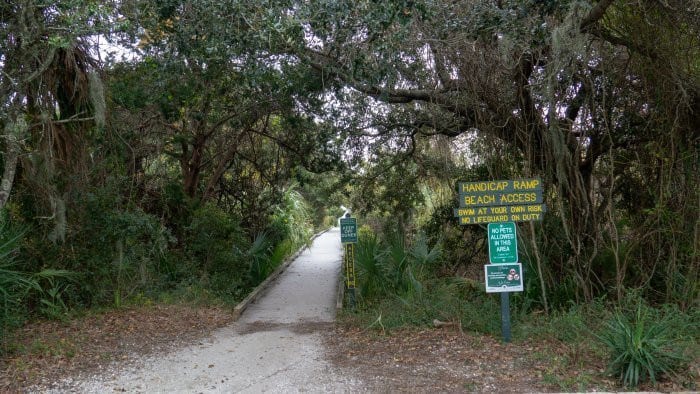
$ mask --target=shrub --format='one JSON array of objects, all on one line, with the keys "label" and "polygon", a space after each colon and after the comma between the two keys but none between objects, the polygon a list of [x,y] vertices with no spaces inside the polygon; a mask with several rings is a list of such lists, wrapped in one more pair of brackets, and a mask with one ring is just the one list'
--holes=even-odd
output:
[{"label": "shrub", "polygon": [[23,230],[11,226],[6,219],[3,211],[0,211],[0,323],[0,344],[5,344],[4,338],[7,330],[20,324],[24,317],[22,305],[28,291],[34,284],[29,276],[16,270],[15,263],[16,254],[19,248],[24,232]]},{"label": "shrub", "polygon": [[635,387],[648,378],[654,385],[661,374],[674,374],[684,364],[685,358],[675,342],[672,329],[677,323],[671,315],[662,315],[639,301],[636,308],[632,313],[618,310],[614,314],[611,320],[606,323],[602,332],[598,337],[607,347],[611,354],[611,360],[608,366],[609,373],[616,375],[625,386]]},{"label": "shrub", "polygon": [[380,248],[379,242],[374,234],[366,232],[360,231],[358,241],[355,252],[355,259],[358,287],[360,295],[367,300],[375,298],[384,294],[386,289],[386,281],[382,265],[380,261],[382,252]]},{"label": "shrub", "polygon": [[283,193],[281,204],[277,206],[268,226],[268,237],[273,244],[277,244],[287,240],[292,242],[293,247],[298,247],[308,242],[313,232],[313,220],[311,211],[304,197],[291,186]]},{"label": "shrub", "polygon": [[274,268],[271,266],[270,261],[271,246],[266,233],[260,233],[254,239],[250,247],[245,254],[246,258],[249,262],[249,270],[248,272],[253,285],[260,283],[271,273]]},{"label": "shrub", "polygon": [[159,272],[160,262],[166,256],[169,245],[172,240],[170,233],[157,218],[138,209],[113,208],[106,209],[100,214],[93,211],[83,222],[82,232],[74,239],[81,249],[80,253],[74,261],[67,264],[70,269],[81,273],[80,283],[88,290],[91,303],[100,305],[111,303],[116,307],[120,307],[123,300],[143,290],[149,290],[154,286],[158,286],[163,273]]},{"label": "shrub", "polygon": [[242,287],[248,280],[250,268],[248,258],[250,242],[246,238],[238,219],[214,205],[204,205],[193,212],[190,224],[185,229],[184,243],[186,256],[191,270],[190,277],[195,277],[204,288],[209,288],[214,294],[235,302],[243,293]]}]

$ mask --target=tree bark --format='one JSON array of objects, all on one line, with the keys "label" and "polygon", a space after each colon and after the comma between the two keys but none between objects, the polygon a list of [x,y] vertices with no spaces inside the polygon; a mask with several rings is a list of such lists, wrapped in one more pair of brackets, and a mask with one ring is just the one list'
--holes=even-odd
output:
[{"label": "tree bark", "polygon": [[5,126],[4,135],[6,142],[6,150],[3,156],[4,166],[2,179],[0,181],[0,210],[3,209],[9,199],[15,176],[20,152],[20,137],[26,130],[26,125],[23,121],[13,122],[11,121]]},{"label": "tree bark", "polygon": [[7,149],[4,155],[4,169],[2,179],[0,182],[0,210],[2,210],[8,201],[14,180],[17,164],[19,154],[18,149],[18,145],[16,141],[12,141],[14,137],[9,137],[7,143]]}]

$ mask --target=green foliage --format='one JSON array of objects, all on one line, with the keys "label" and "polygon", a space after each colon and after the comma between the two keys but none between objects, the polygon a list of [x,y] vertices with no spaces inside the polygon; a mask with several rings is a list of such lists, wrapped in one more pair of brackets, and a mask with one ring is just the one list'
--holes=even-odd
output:
[{"label": "green foliage", "polygon": [[409,256],[410,256],[403,234],[395,233],[389,235],[389,239],[385,241],[386,243],[380,259],[388,286],[396,294],[401,294],[409,290],[408,287],[410,280],[407,274],[410,266]]},{"label": "green foliage", "polygon": [[[672,315],[664,314],[647,306],[640,300],[632,311],[617,310],[606,324],[598,339],[609,348],[612,357],[607,370],[616,376],[625,386],[636,387],[641,383],[648,379],[655,385],[662,374],[672,375],[681,370],[686,361],[683,352],[675,338],[674,328],[679,322],[678,318]],[[680,332],[689,332],[687,327]]]},{"label": "green foliage", "polygon": [[415,268],[418,272],[418,275],[421,276],[425,273],[430,272],[434,272],[438,263],[441,261],[442,255],[442,244],[441,239],[437,241],[432,248],[428,245],[428,240],[425,234],[419,233],[414,240],[410,253]]},{"label": "green foliage", "polygon": [[290,240],[284,240],[273,248],[268,258],[269,271],[270,273],[280,265],[285,259],[291,255],[296,251],[294,246]]},{"label": "green foliage", "polygon": [[229,301],[234,301],[243,298],[251,265],[256,266],[255,259],[262,258],[261,253],[269,247],[264,236],[258,236],[252,247],[247,239],[236,218],[212,204],[207,204],[192,212],[190,224],[185,228],[184,243],[190,273],[182,278],[187,281],[198,282],[205,288],[211,288],[214,294],[218,295]]},{"label": "green foliage", "polygon": [[71,271],[51,269],[45,269],[31,276],[35,284],[34,289],[36,292],[36,296],[39,300],[39,312],[44,316],[51,319],[60,319],[64,317],[69,310],[69,307],[64,300],[66,292],[70,290],[74,285],[77,275]]},{"label": "green foliage", "polygon": [[56,247],[65,248],[78,246],[77,254],[66,254],[59,264],[69,270],[80,273],[82,285],[78,290],[81,297],[88,305],[112,303],[116,306],[121,305],[122,300],[140,291],[150,291],[153,279],[160,279],[171,274],[166,267],[161,264],[172,241],[172,237],[168,229],[155,217],[136,208],[122,206],[112,190],[106,189],[84,195],[82,213],[79,230],[72,234],[66,245]]},{"label": "green foliage", "polygon": [[609,314],[602,298],[587,304],[578,304],[570,303],[569,308],[554,309],[548,316],[542,313],[533,313],[525,308],[516,309],[514,316],[518,319],[518,324],[514,326],[515,336],[524,339],[556,339],[565,343],[572,345],[585,341],[591,347],[595,343],[593,333],[601,330],[603,322]]},{"label": "green foliage", "polygon": [[290,186],[284,193],[280,203],[276,208],[271,220],[268,230],[271,234],[271,238],[275,243],[279,243],[285,240],[289,240],[293,246],[298,247],[306,243],[312,235],[314,226],[311,211],[306,201],[301,193],[297,191],[294,186]]},{"label": "green foliage", "polygon": [[453,324],[458,328],[467,331],[496,335],[500,332],[499,308],[497,298],[486,295],[471,282],[462,279],[452,278],[422,280],[421,285],[422,291],[406,292],[402,294],[387,294],[383,297],[374,299],[369,303],[365,298],[358,309],[357,315],[351,318],[359,320],[357,324],[385,330],[408,326],[432,326],[436,320]]},{"label": "green foliage", "polygon": [[249,274],[252,282],[256,284],[262,282],[271,272],[273,267],[271,266],[269,257],[271,248],[268,237],[265,233],[259,233],[253,241],[250,247],[245,254],[246,258],[250,261]]},{"label": "green foliage", "polygon": [[375,299],[385,294],[387,284],[384,275],[383,268],[380,261],[381,257],[381,251],[378,239],[368,228],[363,226],[359,228],[358,241],[355,248],[355,263],[359,295],[367,300]]},{"label": "green foliage", "polygon": [[369,302],[378,297],[389,294],[401,297],[421,297],[424,289],[422,281],[433,274],[435,263],[441,258],[441,249],[439,243],[431,248],[428,244],[425,236],[421,234],[415,238],[411,246],[406,246],[403,234],[397,233],[390,235],[388,241],[381,240],[374,235],[368,227],[364,226],[359,229],[359,237],[355,252],[358,281],[361,296]]},{"label": "green foliage", "polygon": [[[337,226],[337,219],[343,214],[343,210],[339,206],[343,204],[343,198],[341,192],[339,173],[330,171],[319,173],[313,173],[303,168],[297,168],[295,175],[295,180],[298,184],[298,190],[303,196],[310,208],[312,218],[315,230],[320,230],[332,227]],[[337,160],[336,164],[341,165],[343,161]]]},{"label": "green foliage", "polygon": [[34,274],[21,271],[17,269],[17,259],[20,247],[26,235],[26,231],[9,223],[4,211],[0,211],[0,304],[2,312],[0,316],[0,351],[4,351],[6,344],[4,340],[7,331],[15,328],[31,315],[31,310],[26,307],[27,304],[38,303],[38,312],[43,316],[54,319],[63,318],[69,309],[64,300],[64,292],[76,278],[75,274],[67,270],[46,269]]},{"label": "green foliage", "polygon": [[25,230],[12,226],[7,220],[5,211],[3,209],[0,213],[0,307],[1,311],[0,318],[0,344],[2,344],[1,350],[5,351],[5,334],[7,330],[16,326],[26,317],[26,313],[22,313],[22,305],[26,300],[27,294],[35,285],[30,276],[17,270],[16,265],[16,255],[20,246]]},{"label": "green foliage", "polygon": [[233,304],[244,298],[248,291],[261,282],[291,253],[309,240],[312,229],[312,224],[309,218],[309,210],[302,196],[290,188],[272,216],[266,230],[258,233],[250,240],[236,215],[229,212],[213,204],[205,204],[192,212],[190,223],[185,229],[184,239],[187,273],[182,275],[182,284],[195,285],[203,290],[210,290],[215,297],[219,297],[226,303]]},{"label": "green foliage", "polygon": [[419,233],[408,246],[401,236],[391,235],[388,242],[380,240],[364,225],[359,232],[359,238],[355,253],[356,261],[357,283],[361,300],[360,312],[366,322],[373,321],[380,315],[383,329],[389,329],[406,325],[418,325],[423,326],[432,324],[434,319],[451,322],[474,331],[489,333],[497,333],[499,328],[498,309],[497,303],[493,297],[483,294],[480,285],[466,279],[450,277],[442,278],[436,275],[439,270],[442,250],[439,243],[430,247],[425,236]]},{"label": "green foliage", "polygon": [[[45,221],[37,221],[31,234],[26,237],[21,253],[27,272],[40,272],[36,278],[43,292],[42,296],[37,296],[34,304],[37,310],[44,309],[48,315],[57,315],[58,311],[73,308],[110,305],[119,307],[129,297],[140,292],[151,294],[157,293],[177,279],[173,269],[174,265],[166,257],[171,255],[172,235],[158,218],[124,202],[120,195],[122,184],[117,177],[107,177],[102,186],[88,191],[76,190],[65,197],[68,223],[64,241],[48,242]],[[32,201],[28,198],[23,201],[23,209],[28,211],[17,215],[26,218],[33,207]]]}]

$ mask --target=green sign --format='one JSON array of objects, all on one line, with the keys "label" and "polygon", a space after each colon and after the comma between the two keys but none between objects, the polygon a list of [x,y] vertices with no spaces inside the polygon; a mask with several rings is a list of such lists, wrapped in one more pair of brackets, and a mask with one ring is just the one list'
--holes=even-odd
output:
[{"label": "green sign", "polygon": [[516,226],[514,222],[507,222],[505,223],[489,223],[487,227],[489,258],[491,264],[518,263],[517,237]]},{"label": "green sign", "polygon": [[486,293],[505,292],[510,292],[523,291],[523,281],[522,268],[521,264],[517,263],[515,264],[489,264],[484,266],[486,289]]},{"label": "green sign", "polygon": [[341,218],[340,221],[341,243],[358,243],[357,226],[356,218]]},{"label": "green sign", "polygon": [[454,216],[460,219],[460,224],[482,224],[491,223],[514,222],[541,221],[546,210],[546,204],[538,204],[534,205],[493,206],[469,208],[460,208],[454,209]]}]

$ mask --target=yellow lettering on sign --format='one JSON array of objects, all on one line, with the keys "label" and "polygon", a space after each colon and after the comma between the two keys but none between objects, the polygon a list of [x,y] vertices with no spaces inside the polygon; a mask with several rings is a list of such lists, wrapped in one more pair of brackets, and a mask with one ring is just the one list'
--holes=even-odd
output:
[{"label": "yellow lettering on sign", "polygon": [[530,212],[542,212],[542,206],[540,205],[529,205],[531,206],[527,206],[527,211]]},{"label": "yellow lettering on sign", "polygon": [[505,190],[508,185],[508,181],[491,181],[487,182],[474,182],[470,183],[462,184],[462,193],[467,192],[473,192],[496,191],[501,191]]},{"label": "yellow lettering on sign", "polygon": [[523,206],[511,206],[510,208],[510,212],[513,213],[520,213],[525,212],[525,207]]},{"label": "yellow lettering on sign", "polygon": [[514,203],[522,203],[535,202],[537,198],[536,193],[514,193],[502,194],[499,201],[501,205],[506,205]]},{"label": "yellow lettering on sign", "polygon": [[495,196],[493,195],[485,195],[481,196],[478,196],[476,201],[477,201],[478,204],[490,204],[494,202],[495,202]]},{"label": "yellow lettering on sign", "polygon": [[541,214],[539,213],[535,213],[533,214],[524,214],[523,216],[523,220],[528,221],[537,220],[541,220]]},{"label": "yellow lettering on sign", "polygon": [[513,185],[515,190],[530,190],[538,188],[540,183],[538,179],[534,179],[530,180],[514,180]]}]

